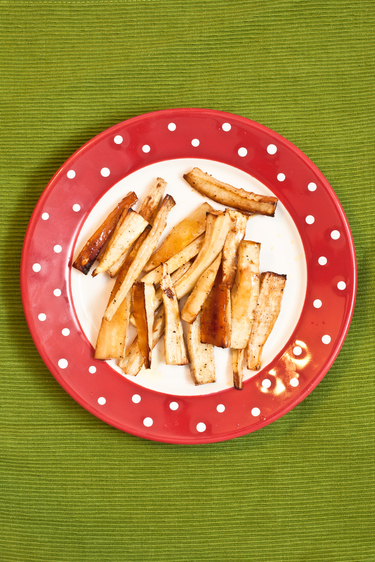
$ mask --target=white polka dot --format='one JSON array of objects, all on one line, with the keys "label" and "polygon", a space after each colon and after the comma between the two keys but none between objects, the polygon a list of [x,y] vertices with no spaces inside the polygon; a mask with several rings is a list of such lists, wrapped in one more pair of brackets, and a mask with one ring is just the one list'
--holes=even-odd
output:
[{"label": "white polka dot", "polygon": [[216,408],[217,412],[222,413],[225,411],[225,405],[223,404],[218,404]]},{"label": "white polka dot", "polygon": [[38,319],[43,322],[45,321],[47,317],[45,313],[41,313],[38,315]]},{"label": "white polka dot", "polygon": [[260,409],[256,407],[255,407],[251,410],[251,414],[255,417],[259,416],[260,414]]},{"label": "white polka dot", "polygon": [[262,384],[263,388],[268,389],[266,388],[270,388],[271,384],[272,384],[270,380],[268,379],[264,379],[262,382]]},{"label": "white polka dot", "polygon": [[114,138],[114,140],[115,144],[119,144],[118,145],[122,143],[123,141],[123,137],[120,135],[116,135]]},{"label": "white polka dot", "polygon": [[138,404],[136,403],[140,403],[141,399],[141,396],[138,394],[134,394],[132,397],[132,402]]},{"label": "white polka dot", "polygon": [[317,185],[313,182],[311,182],[307,185],[309,191],[313,192],[317,189]]},{"label": "white polka dot", "polygon": [[293,387],[297,387],[299,384],[299,380],[296,378],[292,378],[290,381],[290,385]]},{"label": "white polka dot", "polygon": [[313,306],[316,308],[321,308],[322,304],[322,301],[319,299],[315,299],[313,302]]},{"label": "white polka dot", "polygon": [[176,124],[172,122],[168,124],[168,130],[171,131],[175,131],[176,129]]},{"label": "white polka dot", "polygon": [[59,253],[63,250],[62,249],[61,245],[55,245],[54,248],[53,247],[55,253]]},{"label": "white polka dot", "polygon": [[174,411],[178,409],[179,408],[179,404],[178,403],[174,401],[169,404],[170,409]]},{"label": "white polka dot", "polygon": [[58,366],[62,369],[66,369],[68,366],[68,361],[66,359],[62,358],[58,361]]},{"label": "white polka dot", "polygon": [[69,170],[67,173],[67,177],[70,179],[71,179],[75,178],[76,174],[77,173],[73,170]]},{"label": "white polka dot", "polygon": [[222,130],[226,132],[230,131],[231,129],[231,124],[226,122],[222,126]]},{"label": "white polka dot", "polygon": [[96,373],[96,369],[97,370],[95,366],[90,366],[89,368],[89,372],[92,374]]},{"label": "white polka dot", "polygon": [[72,208],[74,212],[79,212],[81,208],[79,204],[74,204]]},{"label": "white polka dot", "polygon": [[153,419],[150,417],[146,417],[143,421],[144,426],[147,427],[151,427],[153,424]]},{"label": "white polka dot", "polygon": [[327,345],[328,344],[331,342],[331,337],[328,335],[324,335],[322,338],[322,342]]},{"label": "white polka dot", "polygon": [[61,290],[59,289],[55,289],[53,292],[53,294],[57,297],[61,296]]},{"label": "white polka dot", "polygon": [[285,180],[286,178],[285,174],[283,173],[279,173],[277,176],[277,180],[281,182]]},{"label": "white polka dot", "polygon": [[238,153],[240,157],[244,157],[246,156],[248,151],[247,150],[245,147],[241,147],[240,149],[239,147]]},{"label": "white polka dot", "polygon": [[46,220],[45,221],[49,219],[49,214],[46,212],[45,211],[42,215],[42,220]]},{"label": "white polka dot", "polygon": [[296,356],[298,356],[302,354],[302,348],[299,346],[295,346],[293,349],[293,354]]},{"label": "white polka dot", "polygon": [[194,147],[198,147],[200,143],[199,139],[193,139],[191,142],[192,146]]},{"label": "white polka dot", "polygon": [[331,233],[331,238],[334,240],[338,240],[340,237],[340,232],[337,230],[333,230]]},{"label": "white polka dot", "polygon": [[142,147],[142,151],[145,153],[149,153],[151,149],[149,145],[145,144],[147,145],[143,145]]},{"label": "white polka dot", "polygon": [[206,430],[206,426],[203,422],[199,422],[196,427],[197,431],[201,433],[205,431]]},{"label": "white polka dot", "polygon": [[341,281],[337,283],[337,286],[339,290],[345,290],[346,288],[346,283],[343,281]]},{"label": "white polka dot", "polygon": [[314,216],[310,215],[307,215],[305,219],[306,223],[310,225],[314,223],[315,221],[315,220]]},{"label": "white polka dot", "polygon": [[41,265],[38,263],[34,263],[32,267],[33,271],[36,272],[40,272],[41,268]]},{"label": "white polka dot", "polygon": [[103,405],[106,404],[106,398],[104,397],[99,397],[98,400],[99,405]]},{"label": "white polka dot", "polygon": [[110,171],[107,167],[103,167],[100,172],[103,177],[108,177],[110,175]]},{"label": "white polka dot", "polygon": [[276,145],[272,144],[271,144],[267,146],[267,151],[270,155],[274,155],[277,151],[277,149]]},{"label": "white polka dot", "polygon": [[62,329],[62,332],[61,332],[64,337],[65,335],[65,337],[70,335],[70,330],[67,328]]},{"label": "white polka dot", "polygon": [[325,256],[321,256],[320,258],[319,256],[318,263],[323,266],[327,264],[327,258]]}]

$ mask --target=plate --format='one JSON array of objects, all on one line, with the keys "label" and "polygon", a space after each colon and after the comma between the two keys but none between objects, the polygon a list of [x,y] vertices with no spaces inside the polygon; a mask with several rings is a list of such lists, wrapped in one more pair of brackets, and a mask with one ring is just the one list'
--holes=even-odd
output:
[{"label": "plate", "polygon": [[[199,444],[223,441],[247,434],[275,421],[302,401],[325,376],[338,354],[348,331],[354,307],[356,291],[356,263],[354,246],[349,226],[342,207],[325,177],[301,151],[280,135],[253,121],[228,113],[202,109],[173,109],[146,114],[123,122],[98,135],[73,154],[54,176],[39,199],[28,226],[21,260],[21,290],[26,319],[35,344],[49,370],[63,388],[84,408],[108,424],[134,435],[156,441],[183,444]],[[218,382],[196,388],[190,379],[188,367],[167,367],[162,363],[162,342],[153,355],[153,368],[134,377],[124,376],[114,363],[94,360],[93,345],[111,284],[105,276],[83,276],[70,267],[82,243],[124,194],[133,189],[141,199],[154,178],[161,175],[168,183],[167,190],[178,202],[168,220],[168,230],[204,200],[182,180],[182,175],[195,165],[224,181],[259,193],[272,193],[280,200],[274,218],[254,216],[250,219],[246,238],[261,242],[261,270],[272,269],[289,277],[280,315],[264,350],[261,371],[246,373],[243,391],[235,390],[231,384],[229,350],[215,350]]]}]

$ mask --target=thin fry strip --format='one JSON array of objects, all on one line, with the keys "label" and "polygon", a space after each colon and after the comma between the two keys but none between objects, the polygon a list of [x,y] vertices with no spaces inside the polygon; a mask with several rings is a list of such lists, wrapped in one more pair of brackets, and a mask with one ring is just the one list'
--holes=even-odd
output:
[{"label": "thin fry strip", "polygon": [[187,345],[190,363],[190,371],[195,384],[198,385],[216,382],[215,370],[214,349],[213,345],[201,343],[200,314],[198,314],[194,321],[188,325],[187,338]]},{"label": "thin fry strip", "polygon": [[232,335],[231,336],[231,347],[237,349],[242,349],[246,348],[250,335],[259,294],[259,260],[260,244],[252,241],[244,240],[239,244],[238,255],[238,263],[236,276],[234,285],[231,292]]},{"label": "thin fry strip", "polygon": [[[120,358],[124,352],[128,328],[131,305],[130,293],[123,301],[110,322],[103,318],[101,324],[98,335],[94,355],[96,359],[107,360]],[[115,293],[115,289],[111,295],[113,299]]]},{"label": "thin fry strip", "polygon": [[209,343],[217,347],[228,348],[231,344],[231,309],[230,290],[226,286],[222,284],[222,267],[220,264],[212,290],[206,299],[202,307],[201,318],[201,339],[202,343]]},{"label": "thin fry strip", "polygon": [[255,213],[264,215],[273,216],[275,212],[277,201],[276,197],[260,195],[245,191],[244,189],[239,189],[218,180],[196,167],[191,171],[183,176],[186,181],[201,194],[219,203],[232,208],[249,213]]},{"label": "thin fry strip", "polygon": [[232,289],[236,273],[237,263],[237,254],[238,246],[245,236],[247,224],[249,217],[237,211],[228,210],[232,220],[231,227],[228,233],[223,249],[223,256],[222,260],[223,268],[223,284]]},{"label": "thin fry strip", "polygon": [[113,210],[89,239],[83,247],[73,263],[73,267],[86,275],[97,258],[101,250],[106,243],[113,232],[120,217],[124,210],[129,208],[137,202],[138,198],[134,192],[129,192]]},{"label": "thin fry strip", "polygon": [[211,206],[205,202],[186,218],[173,227],[171,231],[161,245],[151,257],[149,261],[144,268],[144,272],[149,272],[168,260],[174,255],[179,252],[199,236],[204,233],[206,226],[206,213],[213,211]]},{"label": "thin fry strip", "polygon": [[[152,335],[152,321],[147,314],[146,306],[145,285],[139,282],[133,284],[132,291],[133,315],[138,336],[138,344],[143,357],[143,362],[146,369],[149,369],[151,365],[151,358],[150,331]],[[149,320],[151,320],[151,331],[149,325]]]},{"label": "thin fry strip", "polygon": [[232,349],[232,361],[233,381],[234,387],[239,390],[243,390],[243,380],[244,370],[243,372],[245,353],[245,349]]},{"label": "thin fry strip", "polygon": [[165,350],[165,361],[167,365],[184,365],[188,363],[187,353],[185,343],[178,302],[171,278],[168,272],[168,268],[167,264],[163,264],[163,276],[160,285],[162,291],[165,316],[165,332],[164,336]]},{"label": "thin fry strip", "polygon": [[258,303],[255,312],[254,320],[247,348],[247,368],[251,370],[259,370],[261,367],[261,356],[263,348],[272,330],[280,312],[282,299],[286,281],[286,275],[282,275],[272,272],[266,272],[261,274],[261,279]]},{"label": "thin fry strip", "polygon": [[149,234],[140,247],[134,259],[130,265],[126,276],[116,296],[108,307],[105,313],[105,319],[110,320],[140,274],[145,264],[148,260],[155,248],[166,225],[168,214],[175,205],[174,199],[168,194],[164,199],[162,204],[155,218],[153,226]]},{"label": "thin fry strip", "polygon": [[188,323],[191,324],[200,312],[202,307],[212,288],[222,259],[222,254],[221,252],[208,268],[203,272],[186,301],[181,312],[181,318]]}]

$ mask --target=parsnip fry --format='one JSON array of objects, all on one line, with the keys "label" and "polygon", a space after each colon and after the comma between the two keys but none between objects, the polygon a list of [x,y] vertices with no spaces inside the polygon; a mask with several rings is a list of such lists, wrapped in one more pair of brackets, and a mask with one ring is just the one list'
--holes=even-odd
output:
[{"label": "parsnip fry", "polygon": [[[99,331],[95,349],[95,358],[104,360],[120,358],[124,353],[127,334],[128,329],[131,304],[130,292],[123,301],[113,317],[111,321],[109,321],[104,318],[102,319],[101,326]],[[116,292],[116,284],[111,296],[110,303]]]},{"label": "parsnip fry", "polygon": [[201,343],[200,314],[198,314],[194,321],[188,326],[187,337],[187,345],[190,363],[190,371],[196,386],[197,385],[216,382],[215,371],[214,349],[213,345]]},{"label": "parsnip fry", "polygon": [[222,250],[224,243],[230,227],[231,221],[229,214],[225,212],[218,215],[210,213],[207,214],[207,220],[205,236],[203,244],[199,253],[192,265],[187,272],[175,285],[176,294],[178,299],[180,299],[191,291],[202,274],[213,262]]},{"label": "parsnip fry", "polygon": [[[187,246],[179,252],[173,256],[167,261],[169,274],[171,274],[190,260],[198,254],[203,244],[204,238],[204,234],[202,234]],[[141,280],[141,281],[145,283],[149,283],[158,284],[162,278],[163,270],[163,266],[161,265],[156,268],[145,275]]]},{"label": "parsnip fry", "polygon": [[163,276],[160,285],[162,291],[165,316],[165,333],[164,337],[165,351],[165,361],[167,365],[184,365],[188,363],[187,354],[185,343],[178,302],[171,278],[169,274],[167,265],[163,263]]},{"label": "parsnip fry", "polygon": [[131,246],[147,227],[148,223],[143,217],[130,208],[126,211],[124,211],[109,242],[107,247],[97,267],[92,274],[94,276],[106,271],[118,261],[124,254],[126,255]]},{"label": "parsnip fry", "polygon": [[237,267],[237,271],[234,285],[231,292],[232,335],[231,336],[231,347],[235,349],[242,349],[246,348],[249,338],[253,322],[255,309],[258,301],[259,291],[259,260],[260,244],[252,241],[244,240],[240,243],[238,250]]},{"label": "parsnip fry", "polygon": [[233,381],[234,387],[239,390],[243,390],[243,372],[245,353],[245,349],[232,349],[232,359]]},{"label": "parsnip fry", "polygon": [[153,323],[154,319],[154,307],[153,296],[155,295],[155,291],[153,285],[146,285],[143,283],[139,282],[134,284],[132,290],[133,314],[138,336],[138,344],[143,357],[144,367],[149,370],[151,364],[152,340]]},{"label": "parsnip fry", "polygon": [[212,289],[205,301],[202,308],[201,317],[201,339],[202,343],[208,343],[217,347],[228,348],[231,344],[231,311],[230,290],[226,286],[222,284],[222,267],[220,266]]},{"label": "parsnip fry", "polygon": [[283,293],[286,281],[286,275],[282,275],[272,272],[266,272],[261,274],[259,297],[255,312],[254,320],[247,348],[247,368],[251,370],[259,370],[261,367],[261,356],[263,348],[272,330],[280,312]]},{"label": "parsnip fry", "polygon": [[206,213],[213,211],[211,206],[205,202],[192,213],[174,227],[168,235],[165,240],[152,256],[144,268],[146,272],[151,271],[161,264],[166,262],[173,256],[189,244],[204,232],[206,228]]},{"label": "parsnip fry", "polygon": [[129,265],[125,266],[128,268],[130,264],[133,260],[139,248],[145,239],[148,235],[152,227],[149,223],[145,229],[139,237],[134,243],[129,252],[125,252],[107,271],[107,272],[112,278],[118,275],[125,262]]},{"label": "parsnip fry", "polygon": [[223,249],[222,266],[223,264],[223,284],[232,289],[235,277],[237,265],[237,254],[238,246],[245,236],[247,224],[249,217],[237,211],[228,210],[232,220],[231,227],[228,233]]},{"label": "parsnip fry", "polygon": [[186,301],[181,313],[181,318],[188,323],[191,324],[200,312],[202,307],[212,288],[222,259],[222,254],[221,252],[208,268],[203,272]]},{"label": "parsnip fry", "polygon": [[86,275],[97,258],[101,250],[106,243],[113,232],[120,217],[124,210],[129,208],[136,203],[138,199],[136,194],[130,191],[107,217],[95,232],[89,239],[78,255],[72,266]]},{"label": "parsnip fry", "polygon": [[232,208],[249,213],[253,213],[271,216],[274,216],[277,202],[277,197],[260,195],[245,191],[244,189],[239,189],[216,179],[196,167],[191,171],[183,176],[186,181],[201,194],[219,203]]},{"label": "parsnip fry", "polygon": [[168,194],[164,199],[162,204],[155,218],[151,231],[140,247],[134,259],[130,265],[126,276],[120,287],[115,299],[114,299],[105,312],[105,319],[110,320],[134,283],[137,279],[155,248],[166,226],[168,214],[175,205],[174,199]]}]

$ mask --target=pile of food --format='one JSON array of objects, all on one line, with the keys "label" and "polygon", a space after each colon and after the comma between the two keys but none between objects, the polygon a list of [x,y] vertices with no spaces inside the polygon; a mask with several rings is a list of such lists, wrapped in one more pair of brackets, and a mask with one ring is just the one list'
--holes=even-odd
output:
[{"label": "pile of food", "polygon": [[[232,352],[233,384],[238,390],[243,388],[244,365],[251,370],[260,370],[262,349],[272,330],[280,311],[286,276],[271,271],[259,272],[260,243],[245,239],[248,218],[255,213],[272,217],[275,213],[278,198],[253,194],[220,181],[195,168],[183,177],[190,186],[207,198],[224,206],[225,210],[216,210],[206,201],[187,217],[176,225],[159,246],[160,239],[166,228],[168,215],[176,204],[171,195],[164,195],[167,183],[159,177],[153,184],[137,212],[131,208],[139,199],[134,192],[128,193],[86,243],[74,262],[73,267],[87,275],[94,263],[99,262],[91,275],[106,274],[117,278],[99,329],[94,358],[105,360],[116,359],[124,374],[136,376],[143,367],[150,369],[152,360],[152,351],[160,339],[164,336],[164,358],[167,365],[189,365],[193,381],[197,385],[215,382],[214,347],[230,348]],[[126,347],[129,324],[135,325],[137,335],[131,344]]]}]

